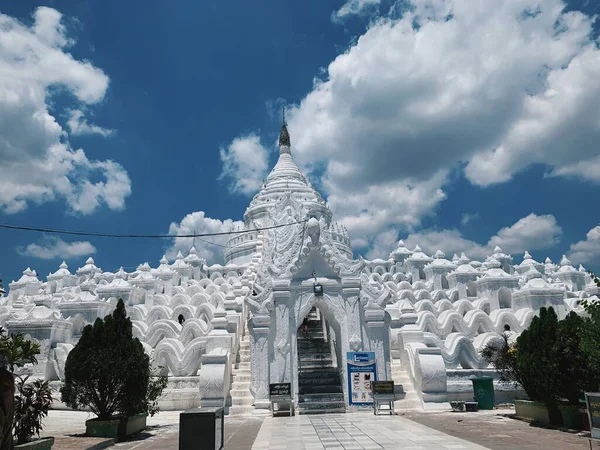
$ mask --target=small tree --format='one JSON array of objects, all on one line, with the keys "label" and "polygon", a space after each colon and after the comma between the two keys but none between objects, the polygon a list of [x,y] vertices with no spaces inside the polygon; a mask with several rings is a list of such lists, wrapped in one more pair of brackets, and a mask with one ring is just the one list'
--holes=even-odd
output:
[{"label": "small tree", "polygon": [[[600,374],[600,302],[583,300],[581,304],[584,308],[589,316],[584,319],[584,324],[581,339],[581,347],[587,356],[590,367],[593,373]],[[600,279],[593,273],[589,272],[596,285],[600,288]],[[598,381],[595,387],[589,389],[595,391],[600,390],[600,381]]]},{"label": "small tree", "polygon": [[20,334],[7,335],[4,329],[0,326],[0,450],[12,449],[12,440],[14,417],[15,386],[14,377],[14,371],[16,367],[21,367],[28,363],[35,364],[37,363],[36,355],[40,353],[40,348],[39,344],[27,340]]},{"label": "small tree", "polygon": [[520,383],[519,375],[517,369],[517,348],[515,344],[510,344],[507,335],[503,334],[503,338],[502,342],[493,341],[487,344],[480,352],[481,356],[499,372],[500,376],[500,381],[507,384],[512,384],[516,385]]},{"label": "small tree", "polygon": [[573,404],[577,404],[583,396],[584,392],[597,389],[600,379],[600,372],[595,371],[590,363],[590,356],[586,351],[584,343],[584,336],[591,323],[572,311],[565,319],[559,322],[558,334],[556,344],[555,355],[560,367],[557,376],[558,387],[560,397],[566,399]]},{"label": "small tree", "polygon": [[17,382],[17,394],[15,397],[15,414],[14,435],[17,444],[22,444],[28,442],[35,434],[39,435],[42,428],[42,422],[43,418],[47,417],[52,403],[52,393],[48,381],[37,380],[27,384],[27,378],[21,379]]},{"label": "small tree", "polygon": [[146,412],[152,414],[157,411],[155,402],[167,382],[163,379],[152,381],[149,358],[139,340],[133,337],[131,320],[127,318],[123,301],[119,300],[116,308],[112,315],[106,316],[103,320],[98,318],[93,325],[86,326],[78,343],[69,354],[65,366],[65,382],[61,392],[63,402],[74,409],[78,409],[89,406],[93,413],[101,419],[108,419],[116,413],[131,415]]},{"label": "small tree", "polygon": [[562,367],[556,357],[556,352],[559,327],[557,315],[552,307],[548,308],[543,307],[540,311],[539,316],[534,317],[530,325],[517,339],[517,355],[516,368],[521,385],[531,400],[545,403],[551,405],[556,405],[560,395],[560,380],[558,375]]}]

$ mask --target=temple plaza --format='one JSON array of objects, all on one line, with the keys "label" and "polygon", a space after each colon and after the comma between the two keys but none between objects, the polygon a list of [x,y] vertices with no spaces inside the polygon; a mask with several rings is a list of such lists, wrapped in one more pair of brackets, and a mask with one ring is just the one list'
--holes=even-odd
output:
[{"label": "temple plaza", "polygon": [[[269,417],[237,416],[225,418],[225,450],[261,450],[374,449],[399,449],[421,450],[470,449],[515,450],[519,449],[572,450],[589,449],[588,440],[577,434],[557,430],[533,427],[526,422],[512,418],[515,409],[507,408],[497,410],[458,414],[450,412],[412,412],[395,416],[376,416],[368,413],[313,415],[304,415],[292,417]],[[85,428],[84,423],[87,413],[67,411],[52,411],[43,435],[53,435],[56,439],[54,448],[69,450],[80,450],[84,448],[105,448],[111,446],[122,450],[169,449],[178,449],[178,435],[179,413],[175,411],[163,412],[148,421],[149,429],[129,441],[113,444],[111,439],[84,437]]]},{"label": "temple plaza", "polygon": [[[231,234],[224,252],[224,265],[208,265],[194,247],[170,261],[164,256],[156,267],[144,261],[133,271],[104,272],[93,258],[74,271],[64,262],[44,279],[28,267],[20,279],[9,283],[7,296],[0,298],[0,326],[34,339],[42,346],[37,365],[26,369],[31,376],[48,380],[57,394],[43,433],[57,438],[57,448],[87,448],[79,436],[88,413],[67,411],[57,395],[64,379],[65,360],[81,336],[83,327],[112,312],[119,299],[123,299],[136,336],[157,368],[170,378],[160,402],[161,413],[148,420],[149,428],[140,437],[114,445],[118,448],[176,448],[179,412],[193,408],[224,408],[226,449],[380,449],[587,448],[588,442],[576,434],[538,428],[511,418],[511,408],[453,415],[451,404],[473,400],[473,378],[488,377],[495,393],[491,406],[506,405],[525,395],[520,388],[499,381],[499,375],[479,353],[488,343],[501,342],[508,329],[513,339],[526,329],[542,307],[553,307],[560,320],[572,311],[583,314],[582,300],[598,299],[599,289],[583,267],[575,268],[565,256],[558,263],[526,254],[519,265],[498,246],[481,262],[464,253],[447,256],[440,250],[429,256],[418,246],[408,249],[401,240],[394,251],[375,260],[355,257],[346,227],[336,224],[327,204],[294,162],[290,136],[284,120],[279,137],[279,159],[244,213],[244,228]],[[371,382],[389,380],[400,388],[395,404],[396,415],[372,415]],[[288,406],[295,414],[291,417],[272,417],[272,385],[288,386]]]}]

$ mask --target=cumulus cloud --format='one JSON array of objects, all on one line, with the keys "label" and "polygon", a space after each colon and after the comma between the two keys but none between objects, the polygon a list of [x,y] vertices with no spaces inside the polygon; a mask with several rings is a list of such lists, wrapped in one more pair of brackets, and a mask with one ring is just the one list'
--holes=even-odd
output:
[{"label": "cumulus cloud", "polygon": [[0,14],[0,109],[0,155],[3,170],[0,179],[0,208],[10,214],[26,209],[30,203],[41,203],[61,198],[65,200],[72,211],[87,214],[96,210],[98,206],[104,204],[113,209],[123,208],[125,199],[131,192],[131,182],[125,169],[117,162],[89,160],[82,149],[72,149],[68,141],[68,135],[49,110],[52,93],[57,87],[70,94],[78,109],[86,108],[103,100],[110,80],[104,72],[87,61],[76,60],[65,49],[74,42],[67,34],[60,13],[52,8],[40,7],[33,13],[34,23],[28,26],[7,15]]},{"label": "cumulus cloud", "polygon": [[[179,223],[172,222],[169,228],[169,234],[176,236],[181,235],[228,232],[243,227],[243,221],[234,221],[230,219],[222,220],[206,217],[205,212],[201,211],[197,211],[186,215]],[[223,247],[230,236],[227,235],[202,238],[196,238],[194,243],[194,238],[175,237],[173,243],[167,250],[167,257],[173,259],[180,250],[185,256],[193,244],[195,246],[199,256],[206,259],[209,263],[223,263]]]},{"label": "cumulus cloud", "polygon": [[227,148],[220,148],[220,156],[223,166],[221,177],[226,178],[230,180],[230,191],[234,193],[239,193],[250,196],[260,188],[267,173],[268,165],[268,150],[261,144],[260,139],[256,134],[251,134],[246,136],[235,138]]},{"label": "cumulus cloud", "polygon": [[92,255],[96,253],[96,248],[88,241],[83,241],[67,242],[58,237],[52,236],[48,236],[41,239],[36,243],[31,243],[24,247],[17,248],[18,253],[22,255],[46,260],[55,259],[66,259]]},{"label": "cumulus cloud", "polygon": [[70,135],[83,135],[98,134],[107,137],[112,136],[115,132],[115,130],[104,128],[93,124],[89,124],[84,116],[84,112],[80,110],[71,110],[69,113],[69,118],[67,124],[70,130]]},{"label": "cumulus cloud", "polygon": [[596,264],[600,263],[600,226],[596,226],[589,231],[586,236],[586,239],[578,242],[571,245],[568,252],[569,259],[574,263],[592,264]]},{"label": "cumulus cloud", "polygon": [[404,241],[408,248],[413,249],[417,244],[428,254],[433,254],[438,250],[442,250],[449,257],[456,253],[460,255],[460,252],[464,252],[472,259],[484,259],[490,252],[485,246],[471,240],[464,238],[459,230],[453,229],[438,230],[432,229],[427,229],[416,233],[410,233]]},{"label": "cumulus cloud", "polygon": [[511,226],[502,228],[496,235],[491,238],[487,247],[491,249],[499,245],[505,252],[512,253],[522,253],[526,250],[548,249],[554,247],[560,240],[562,234],[562,230],[553,215],[539,215],[531,214],[524,217]]},{"label": "cumulus cloud", "polygon": [[359,15],[367,11],[374,9],[380,4],[381,0],[348,0],[342,7],[333,14],[333,20],[337,21],[353,15]]},{"label": "cumulus cloud", "polygon": [[308,171],[320,178],[334,213],[342,215],[349,231],[356,225],[373,236],[392,227],[410,229],[434,212],[445,196],[443,189],[451,169],[459,168],[473,184],[485,186],[510,180],[514,174],[536,163],[546,164],[549,176],[574,176],[593,181],[600,180],[600,170],[590,169],[599,165],[600,113],[600,53],[591,33],[594,19],[576,11],[566,12],[563,0],[521,0],[478,2],[475,8],[471,0],[412,0],[399,18],[380,18],[346,51],[329,64],[322,79],[317,79],[311,91],[288,114],[295,158]]},{"label": "cumulus cloud", "polygon": [[[527,251],[541,250],[551,248],[559,242],[562,231],[553,215],[537,215],[533,213],[522,218],[512,225],[501,229],[484,245],[465,238],[459,230],[453,229],[438,230],[434,229],[428,229],[409,234],[403,241],[410,250],[417,244],[427,253],[432,254],[441,249],[449,258],[455,253],[465,252],[471,259],[483,259],[488,255],[492,254],[495,247],[500,246],[504,252],[514,254],[521,254]],[[369,258],[373,257],[386,258],[396,246],[398,232],[387,230],[377,236],[373,241],[372,250],[367,254]]]}]

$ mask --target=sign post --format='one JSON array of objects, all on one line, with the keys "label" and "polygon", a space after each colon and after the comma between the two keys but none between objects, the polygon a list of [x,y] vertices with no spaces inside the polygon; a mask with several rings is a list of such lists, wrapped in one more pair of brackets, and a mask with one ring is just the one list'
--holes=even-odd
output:
[{"label": "sign post", "polygon": [[348,395],[349,399],[349,405],[358,406],[371,406],[373,402],[372,388],[371,386],[372,382],[377,380],[376,360],[374,352],[347,352]]},{"label": "sign post", "polygon": [[291,393],[291,383],[270,383],[270,397],[272,414],[274,415],[275,411],[274,405],[287,404],[289,408],[289,415],[292,416],[293,414],[293,405]]},{"label": "sign post", "polygon": [[396,398],[395,390],[394,381],[374,381],[372,384],[372,389],[374,412],[375,415],[378,415],[379,411],[381,411],[381,405],[387,403],[389,407],[390,416],[394,414],[394,402]]}]

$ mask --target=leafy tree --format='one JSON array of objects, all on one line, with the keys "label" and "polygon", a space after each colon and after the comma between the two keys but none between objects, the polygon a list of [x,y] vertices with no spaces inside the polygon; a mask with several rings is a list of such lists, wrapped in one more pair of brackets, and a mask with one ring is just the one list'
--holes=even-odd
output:
[{"label": "leafy tree", "polygon": [[40,352],[40,345],[26,339],[20,334],[15,334],[7,335],[4,329],[0,326],[0,450],[12,448],[12,440],[14,417],[14,395],[15,391],[14,374],[15,367],[21,367],[28,363],[35,364],[37,363],[36,355]]},{"label": "leafy tree", "polygon": [[47,417],[52,403],[52,393],[48,381],[37,380],[27,384],[27,378],[21,379],[17,382],[17,389],[18,395],[15,396],[15,414],[14,435],[17,444],[22,444],[28,442],[35,433],[39,436],[42,426],[42,422],[43,418]]},{"label": "leafy tree", "polygon": [[86,326],[78,343],[69,354],[65,366],[65,382],[61,392],[63,402],[74,409],[78,409],[89,406],[100,419],[108,419],[116,413],[130,415],[146,412],[152,414],[157,411],[156,402],[166,384],[166,379],[152,380],[149,360],[140,341],[133,337],[131,320],[127,318],[123,301],[119,300],[116,308],[112,315],[106,316],[103,320],[98,318],[93,325]]},{"label": "leafy tree", "polygon": [[561,398],[566,398],[571,404],[577,404],[582,397],[584,392],[597,389],[600,381],[600,372],[594,371],[590,363],[590,356],[587,352],[583,337],[592,324],[572,311],[565,319],[560,321],[558,325],[558,335],[554,352],[560,368],[557,373],[558,392]]},{"label": "leafy tree", "polygon": [[520,379],[517,370],[517,348],[515,344],[510,344],[508,340],[508,336],[504,334],[502,342],[493,341],[487,344],[480,352],[481,356],[499,372],[500,376],[500,381],[507,384],[520,384]]},{"label": "leafy tree", "polygon": [[559,398],[560,381],[557,375],[562,369],[560,362],[556,357],[556,352],[559,327],[557,315],[552,307],[548,308],[543,307],[540,311],[539,316],[534,317],[530,325],[517,339],[517,358],[516,369],[519,375],[520,382],[530,399],[548,404],[556,404]]},{"label": "leafy tree", "polygon": [[[589,317],[584,319],[584,325],[581,338],[581,346],[587,357],[591,369],[595,374],[600,374],[600,302],[584,300],[580,303],[586,311]],[[600,288],[600,279],[591,272],[589,272],[596,285]],[[598,381],[595,387],[589,389],[595,391],[600,390],[600,381]]]}]

